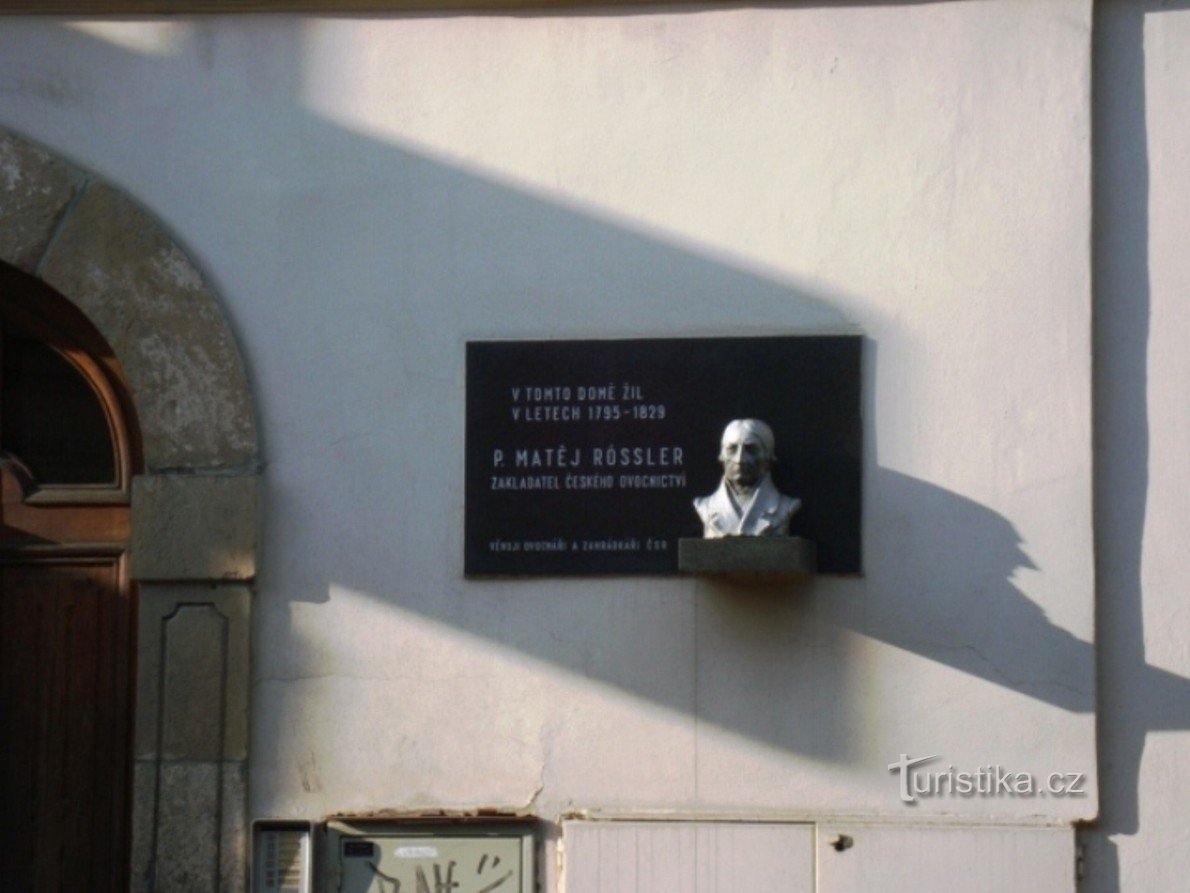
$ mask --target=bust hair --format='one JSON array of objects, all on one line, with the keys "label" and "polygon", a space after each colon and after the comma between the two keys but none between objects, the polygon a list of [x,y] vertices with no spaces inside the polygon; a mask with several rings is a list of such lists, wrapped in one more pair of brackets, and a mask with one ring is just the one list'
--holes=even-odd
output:
[{"label": "bust hair", "polygon": [[764,446],[768,460],[771,464],[776,461],[775,450],[775,437],[770,425],[758,419],[746,418],[733,420],[725,427],[721,440],[720,458],[723,459],[723,447],[731,435],[738,433],[742,436],[749,433],[754,434]]}]

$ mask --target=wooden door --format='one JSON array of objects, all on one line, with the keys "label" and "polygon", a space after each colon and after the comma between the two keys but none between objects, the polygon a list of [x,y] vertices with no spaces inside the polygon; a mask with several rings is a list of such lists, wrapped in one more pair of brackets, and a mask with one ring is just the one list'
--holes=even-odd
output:
[{"label": "wooden door", "polygon": [[112,891],[127,890],[134,655],[135,599],[126,568],[129,537],[129,479],[136,461],[126,395],[114,361],[90,328],[57,297],[5,270],[0,276],[0,740],[0,798],[4,841],[0,848],[0,891]]}]

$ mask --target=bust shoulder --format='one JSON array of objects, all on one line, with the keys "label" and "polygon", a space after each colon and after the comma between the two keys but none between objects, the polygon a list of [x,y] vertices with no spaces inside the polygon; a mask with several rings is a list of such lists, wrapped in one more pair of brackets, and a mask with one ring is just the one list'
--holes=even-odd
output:
[{"label": "bust shoulder", "polygon": [[789,517],[796,513],[801,508],[802,502],[801,498],[790,497],[782,494],[780,500],[780,512],[784,517]]}]

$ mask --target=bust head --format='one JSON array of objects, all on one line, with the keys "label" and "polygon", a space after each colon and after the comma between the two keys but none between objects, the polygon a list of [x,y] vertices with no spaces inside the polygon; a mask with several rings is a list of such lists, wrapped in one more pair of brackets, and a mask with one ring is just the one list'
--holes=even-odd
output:
[{"label": "bust head", "polygon": [[763,481],[775,459],[775,440],[772,430],[765,422],[755,419],[736,419],[727,425],[722,435],[719,460],[723,466],[725,481],[735,490],[749,490]]},{"label": "bust head", "polygon": [[694,507],[704,525],[704,538],[751,536],[784,537],[789,536],[790,517],[800,508],[801,500],[782,494],[767,479],[775,457],[775,440],[772,430],[765,422],[755,419],[738,419],[729,423],[722,433],[719,458],[723,468],[723,483],[714,493],[694,499]]}]

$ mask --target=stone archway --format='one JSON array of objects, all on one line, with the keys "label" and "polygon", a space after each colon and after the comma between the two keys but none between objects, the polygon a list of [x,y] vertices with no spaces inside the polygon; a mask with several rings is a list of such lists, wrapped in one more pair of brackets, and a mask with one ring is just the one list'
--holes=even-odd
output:
[{"label": "stone archway", "polygon": [[116,188],[10,133],[0,131],[0,260],[42,280],[80,308],[112,347],[126,374],[141,428],[144,472],[132,481],[131,575],[139,589],[131,886],[133,890],[241,890],[245,884],[250,588],[256,569],[259,454],[252,398],[236,343],[215,297],[199,271],[158,222]]}]

